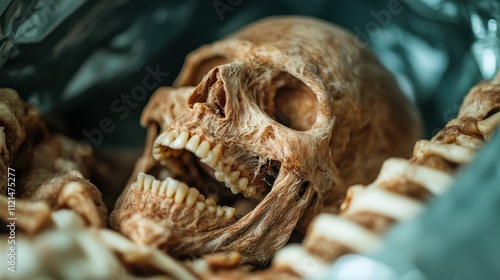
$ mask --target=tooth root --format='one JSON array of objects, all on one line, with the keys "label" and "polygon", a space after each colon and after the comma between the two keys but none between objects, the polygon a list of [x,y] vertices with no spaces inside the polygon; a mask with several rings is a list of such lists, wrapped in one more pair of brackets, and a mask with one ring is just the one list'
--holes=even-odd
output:
[{"label": "tooth root", "polygon": [[218,205],[216,209],[216,214],[218,217],[222,217],[225,213],[224,209],[220,206]]},{"label": "tooth root", "polygon": [[186,206],[189,208],[193,207],[196,203],[198,199],[199,192],[197,189],[193,188],[189,188],[189,191],[187,195],[186,202]]},{"label": "tooth root", "polygon": [[151,192],[155,194],[158,193],[159,187],[160,189],[161,181],[157,180],[153,180],[151,187]]},{"label": "tooth root", "polygon": [[204,159],[208,154],[210,150],[210,146],[209,142],[205,141],[203,141],[196,150],[195,153],[195,155],[199,158]]},{"label": "tooth root", "polygon": [[213,206],[211,206],[207,204],[206,208],[209,213],[211,214],[215,214],[216,212],[216,208]]},{"label": "tooth root", "polygon": [[224,217],[228,219],[232,219],[235,215],[236,211],[236,209],[232,207],[228,207],[224,209],[225,213],[224,212]]},{"label": "tooth root", "polygon": [[180,204],[183,202],[187,195],[189,190],[189,188],[185,183],[181,182],[180,182],[176,191],[174,199],[175,203]]},{"label": "tooth root", "polygon": [[170,198],[174,196],[175,195],[178,188],[180,182],[176,180],[169,178],[167,179],[168,183],[168,186],[166,192],[166,196]]},{"label": "tooth root", "polygon": [[202,211],[206,208],[206,204],[204,202],[200,201],[199,201],[197,202],[196,203],[196,208],[197,210]]},{"label": "tooth root", "polygon": [[168,181],[166,180],[164,181],[162,181],[158,191],[159,196],[160,195],[164,195],[166,193],[168,186]]},{"label": "tooth root", "polygon": [[185,149],[189,151],[194,153],[199,146],[200,142],[200,137],[197,135],[195,135],[190,138],[185,147]]},{"label": "tooth root", "polygon": [[216,202],[212,199],[214,198],[207,198],[205,202],[207,206],[215,206],[216,204]]},{"label": "tooth root", "polygon": [[224,182],[225,176],[223,172],[219,171],[214,171],[214,177],[220,182]]},{"label": "tooth root", "polygon": [[163,139],[164,140],[160,143],[164,146],[167,146],[175,140],[179,134],[179,131],[175,130],[171,130],[173,131],[168,132]]},{"label": "tooth root", "polygon": [[230,181],[232,184],[236,184],[240,176],[240,172],[239,171],[235,171],[231,173],[230,176]]},{"label": "tooth root", "polygon": [[173,149],[183,149],[187,143],[189,139],[189,133],[185,131],[184,131],[179,134],[179,135],[170,145],[169,147]]}]

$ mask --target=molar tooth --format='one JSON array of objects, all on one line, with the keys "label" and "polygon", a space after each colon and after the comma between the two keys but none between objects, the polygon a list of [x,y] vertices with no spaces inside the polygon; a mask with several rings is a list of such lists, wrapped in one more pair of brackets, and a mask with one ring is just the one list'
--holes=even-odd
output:
[{"label": "molar tooth", "polygon": [[245,177],[241,178],[240,178],[237,183],[237,187],[241,190],[244,191],[248,189],[247,187],[248,185],[248,179]]},{"label": "molar tooth", "polygon": [[231,186],[235,184],[233,183],[236,183],[239,177],[240,172],[238,171],[231,172],[229,166],[225,169],[225,176],[224,181],[227,186]]},{"label": "molar tooth", "polygon": [[175,198],[174,199],[175,203],[180,204],[183,202],[187,195],[189,190],[189,188],[185,183],[181,182],[180,182],[178,186],[177,190],[175,194]]},{"label": "molar tooth", "polygon": [[230,188],[232,193],[235,194],[237,194],[241,192],[241,190],[236,186],[231,186],[231,188]]},{"label": "molar tooth", "polygon": [[220,171],[214,171],[214,177],[220,182],[224,182],[225,177],[226,177],[224,173]]},{"label": "molar tooth", "polygon": [[230,219],[234,217],[236,212],[236,209],[232,207],[227,207],[227,205],[224,209],[225,212],[224,215],[225,218]]},{"label": "molar tooth", "polygon": [[232,184],[236,184],[240,176],[240,171],[235,171],[231,173],[229,177],[231,185]]},{"label": "molar tooth", "polygon": [[205,202],[206,199],[204,195],[203,194],[199,194],[198,197],[198,201]]},{"label": "molar tooth", "polygon": [[247,198],[255,194],[256,193],[255,188],[247,188],[243,193],[244,197]]},{"label": "molar tooth", "polygon": [[211,214],[215,214],[216,210],[217,209],[213,206],[211,206],[207,204],[206,208],[209,213]]},{"label": "molar tooth", "polygon": [[198,158],[203,159],[206,157],[210,150],[210,146],[209,142],[205,141],[203,141],[196,150],[195,153],[195,154]]},{"label": "molar tooth", "polygon": [[218,204],[216,210],[216,214],[218,217],[222,217],[223,216],[225,212],[223,208],[219,205]]},{"label": "molar tooth", "polygon": [[162,138],[163,141],[161,143],[162,145],[167,146],[171,144],[177,137],[179,135],[179,131],[175,130],[173,130],[169,132]]},{"label": "molar tooth", "polygon": [[197,189],[193,188],[189,188],[189,191],[186,200],[186,205],[189,209],[190,208],[196,204],[198,198],[199,192]]},{"label": "molar tooth", "polygon": [[183,149],[187,143],[189,139],[189,133],[185,131],[182,131],[179,135],[170,145],[171,148],[174,149]]},{"label": "molar tooth", "polygon": [[198,147],[200,143],[200,137],[197,135],[195,135],[191,137],[185,146],[185,149],[194,153]]},{"label": "molar tooth", "polygon": [[203,202],[200,201],[196,202],[196,207],[199,211],[203,211],[206,207],[206,204]]},{"label": "molar tooth", "polygon": [[205,202],[207,206],[215,206],[216,204],[216,203],[213,198],[207,198]]},{"label": "molar tooth", "polygon": [[154,179],[151,186],[151,192],[155,194],[158,193],[159,188],[161,183],[161,181],[157,180]]},{"label": "molar tooth", "polygon": [[166,193],[167,197],[171,198],[172,197],[173,197],[177,190],[180,182],[176,180],[169,178],[167,178],[168,185]]}]

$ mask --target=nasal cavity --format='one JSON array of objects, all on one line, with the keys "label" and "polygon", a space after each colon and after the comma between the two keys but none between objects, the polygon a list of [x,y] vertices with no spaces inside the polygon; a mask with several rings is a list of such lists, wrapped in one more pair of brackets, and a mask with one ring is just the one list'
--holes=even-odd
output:
[{"label": "nasal cavity", "polygon": [[224,89],[224,83],[220,75],[220,72],[218,68],[215,68],[208,73],[203,79],[201,83],[196,87],[192,95],[189,97],[188,102],[189,107],[192,108],[195,103],[202,103],[212,110],[213,113],[220,118],[226,118],[226,109],[227,97],[226,92]]}]

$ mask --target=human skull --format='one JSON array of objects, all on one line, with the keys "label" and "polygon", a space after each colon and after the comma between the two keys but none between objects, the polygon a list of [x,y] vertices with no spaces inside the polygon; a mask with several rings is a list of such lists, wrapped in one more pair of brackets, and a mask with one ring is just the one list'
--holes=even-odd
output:
[{"label": "human skull", "polygon": [[[394,80],[368,49],[360,45],[352,35],[340,28],[322,21],[299,17],[278,17],[262,20],[222,40],[200,48],[189,55],[173,88],[160,89],[148,105],[143,115],[143,124],[148,125],[151,131],[147,147],[151,149],[141,159],[131,179],[132,183],[125,189],[110,218],[112,226],[136,242],[155,245],[176,256],[197,256],[215,252],[238,251],[242,256],[242,263],[262,264],[268,261],[277,249],[285,244],[296,226],[303,227],[320,211],[335,211],[345,194],[346,186],[356,183],[368,183],[375,177],[382,161],[389,156],[407,156],[421,132],[416,112],[403,97]],[[211,193],[211,177],[227,186]],[[154,132],[159,128],[163,131],[152,143]],[[154,158],[159,164],[152,164]]]}]

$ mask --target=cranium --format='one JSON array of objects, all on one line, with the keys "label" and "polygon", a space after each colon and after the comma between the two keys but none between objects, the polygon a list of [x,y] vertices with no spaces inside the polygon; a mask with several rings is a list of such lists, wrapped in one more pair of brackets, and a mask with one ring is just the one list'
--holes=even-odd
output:
[{"label": "cranium", "polygon": [[[200,48],[189,55],[173,88],[159,89],[144,111],[142,123],[149,127],[147,150],[137,165],[129,186],[125,189],[110,218],[112,226],[136,242],[155,245],[177,256],[201,255],[214,252],[237,251],[242,254],[242,263],[262,264],[268,261],[277,249],[285,244],[296,226],[304,227],[319,211],[335,211],[345,193],[346,186],[355,183],[367,183],[374,178],[383,160],[392,155],[407,156],[420,131],[416,112],[403,97],[394,80],[369,50],[359,45],[354,37],[340,28],[318,20],[296,17],[282,17],[260,21],[222,40]],[[222,187],[213,193],[209,183],[213,176]],[[164,131],[156,137],[158,128]]]}]

